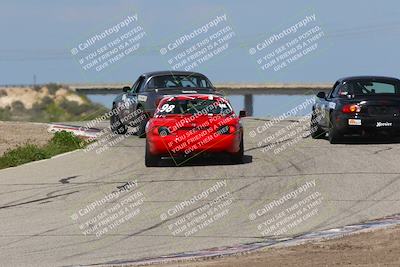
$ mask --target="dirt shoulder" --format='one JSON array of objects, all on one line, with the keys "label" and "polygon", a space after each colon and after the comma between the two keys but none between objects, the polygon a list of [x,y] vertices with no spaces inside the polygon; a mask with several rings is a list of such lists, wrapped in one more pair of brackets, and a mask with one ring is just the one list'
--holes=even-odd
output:
[{"label": "dirt shoulder", "polygon": [[220,267],[228,267],[250,266],[254,267],[277,266],[298,266],[302,267],[315,266],[400,266],[400,225],[399,227],[378,230],[370,232],[365,232],[340,238],[304,244],[295,246],[278,248],[270,248],[256,252],[235,256],[226,257],[217,259],[209,259],[200,261],[169,264],[161,265],[170,267],[174,266],[199,267],[213,266]]},{"label": "dirt shoulder", "polygon": [[52,134],[47,132],[48,125],[46,124],[25,122],[8,122],[0,121],[0,156],[4,154],[7,149],[12,149],[20,145],[27,143],[35,144],[40,145],[45,145],[50,138],[51,140]]}]

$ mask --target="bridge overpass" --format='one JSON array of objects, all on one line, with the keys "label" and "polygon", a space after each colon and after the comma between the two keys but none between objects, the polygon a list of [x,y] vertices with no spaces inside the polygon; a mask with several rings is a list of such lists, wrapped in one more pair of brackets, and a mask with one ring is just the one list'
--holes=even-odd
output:
[{"label": "bridge overpass", "polygon": [[[228,96],[231,95],[239,95],[244,96],[244,105],[245,109],[250,116],[253,114],[253,99],[254,95],[278,94],[295,95],[305,95],[303,94],[312,95],[320,91],[324,91],[326,92],[331,89],[332,84],[320,83],[217,83],[215,86],[217,90]],[[74,91],[85,94],[115,94],[120,92],[124,86],[131,86],[131,82],[121,82],[119,83],[66,83],[62,85],[67,86]],[[34,85],[0,85],[0,89],[6,87],[34,87]]]},{"label": "bridge overpass", "polygon": [[[247,83],[219,83],[214,85],[218,90],[223,92],[228,95],[245,95],[250,94],[254,95],[261,94],[300,94],[315,93],[319,91],[328,91],[332,85],[324,83],[269,83],[271,84],[263,83],[253,83],[255,84]],[[75,91],[93,94],[103,94],[108,92],[113,93],[121,89],[125,86],[131,86],[131,82],[119,83],[102,83],[94,84],[96,83],[65,84]]]},{"label": "bridge overpass", "polygon": [[[244,96],[244,108],[249,116],[253,116],[253,99],[254,95],[277,94],[287,94],[291,95],[302,94],[300,95],[306,94],[313,95],[320,91],[328,91],[332,85],[328,84],[252,84],[222,83],[218,84],[214,86],[225,95],[240,95]],[[96,94],[115,93],[121,91],[122,87],[131,85],[128,83],[115,83],[113,84],[70,84],[69,87],[73,90],[84,93]]]}]

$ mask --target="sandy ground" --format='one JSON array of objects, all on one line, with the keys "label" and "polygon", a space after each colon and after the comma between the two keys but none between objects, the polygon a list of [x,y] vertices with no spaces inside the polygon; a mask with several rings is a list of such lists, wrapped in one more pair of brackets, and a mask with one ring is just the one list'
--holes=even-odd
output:
[{"label": "sandy ground", "polygon": [[6,122],[0,121],[0,157],[7,149],[11,149],[26,143],[30,143],[40,145],[46,144],[48,140],[52,137],[52,134],[48,133],[47,130],[48,127],[47,124],[34,123],[24,122]]},{"label": "sandy ground", "polygon": [[377,230],[372,232],[365,232],[340,238],[322,241],[307,243],[295,246],[278,248],[270,248],[260,251],[246,254],[215,259],[210,259],[202,261],[175,263],[153,266],[184,267],[204,267],[208,266],[225,267],[230,267],[249,266],[254,267],[277,266],[359,266],[400,266],[400,226],[393,228]]}]

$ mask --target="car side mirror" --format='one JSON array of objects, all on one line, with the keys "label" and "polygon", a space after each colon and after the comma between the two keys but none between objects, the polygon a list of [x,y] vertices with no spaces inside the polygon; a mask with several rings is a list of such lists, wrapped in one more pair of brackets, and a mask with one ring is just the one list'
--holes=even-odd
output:
[{"label": "car side mirror", "polygon": [[122,91],[124,92],[128,92],[131,88],[127,86],[126,86],[124,87],[123,87]]},{"label": "car side mirror", "polygon": [[246,117],[247,115],[246,116],[246,111],[245,110],[241,110],[239,113],[239,118]]},{"label": "car side mirror", "polygon": [[326,97],[326,96],[325,92],[318,92],[316,96],[319,98],[325,99]]}]

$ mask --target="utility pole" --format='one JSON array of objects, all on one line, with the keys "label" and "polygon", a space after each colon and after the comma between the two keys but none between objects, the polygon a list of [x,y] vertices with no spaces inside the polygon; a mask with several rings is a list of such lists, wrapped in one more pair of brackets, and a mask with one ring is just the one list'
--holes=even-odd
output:
[{"label": "utility pole", "polygon": [[36,74],[34,74],[33,77],[33,88],[36,88]]}]

